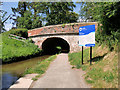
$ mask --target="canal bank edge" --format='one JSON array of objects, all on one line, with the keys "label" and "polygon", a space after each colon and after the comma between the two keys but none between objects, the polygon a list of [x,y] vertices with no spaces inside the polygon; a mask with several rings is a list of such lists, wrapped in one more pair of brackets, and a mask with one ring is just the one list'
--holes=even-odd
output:
[{"label": "canal bank edge", "polygon": [[32,78],[36,77],[36,76],[40,74],[28,74],[23,77],[17,80],[8,90],[11,90],[17,88],[24,88],[29,89],[29,88],[31,85],[33,81]]},{"label": "canal bank edge", "polygon": [[[32,74],[31,73],[30,71],[29,73],[29,69],[26,74],[25,72],[25,76],[20,78],[21,79],[19,79],[11,86],[10,86],[9,90],[11,90],[17,88],[24,88],[29,89],[31,85],[34,80],[32,79],[35,78],[37,76],[44,74],[40,72],[35,72],[33,68]],[[50,63],[54,60],[56,60],[54,59],[58,56],[56,55],[54,55],[42,61],[35,65],[37,66],[41,66],[45,65],[46,66],[44,68],[40,69],[42,67],[37,67],[35,68],[36,67],[32,67],[36,69],[43,70],[44,70],[44,73],[48,68]],[[46,63],[47,65],[44,64]],[[39,74],[36,74],[37,73]]]}]

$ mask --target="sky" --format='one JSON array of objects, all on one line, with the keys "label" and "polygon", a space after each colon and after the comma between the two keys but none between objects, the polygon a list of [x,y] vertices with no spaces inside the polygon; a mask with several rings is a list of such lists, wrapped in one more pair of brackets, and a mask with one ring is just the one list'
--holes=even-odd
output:
[{"label": "sky", "polygon": [[[5,10],[7,12],[6,16],[10,16],[8,15],[12,14],[12,10],[11,7],[17,7],[18,3],[19,2],[3,2],[2,10]],[[9,28],[10,30],[12,26],[12,21],[9,19],[8,19],[5,24],[5,28],[8,32]]]},{"label": "sky", "polygon": [[[13,13],[11,7],[17,8],[18,4],[18,2],[16,1],[14,2],[3,2],[2,10],[5,10],[7,12],[6,16],[8,16]],[[8,19],[6,23],[5,24],[5,28],[8,32],[9,30],[10,28],[11,30],[12,24],[13,21],[9,19]],[[79,15],[80,8],[80,4],[76,3],[75,2],[76,8],[74,8],[74,12],[78,13]]]}]

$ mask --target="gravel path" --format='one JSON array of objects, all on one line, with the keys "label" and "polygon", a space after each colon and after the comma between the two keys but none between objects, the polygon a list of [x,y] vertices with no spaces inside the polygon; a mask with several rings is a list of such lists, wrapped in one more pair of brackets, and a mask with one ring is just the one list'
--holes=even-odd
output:
[{"label": "gravel path", "polygon": [[44,75],[32,84],[32,88],[90,88],[90,85],[86,84],[85,80],[84,82],[84,77],[82,76],[86,73],[80,69],[74,69],[70,68],[73,67],[69,64],[68,59],[68,54],[59,54],[55,60],[51,63],[48,69]]}]

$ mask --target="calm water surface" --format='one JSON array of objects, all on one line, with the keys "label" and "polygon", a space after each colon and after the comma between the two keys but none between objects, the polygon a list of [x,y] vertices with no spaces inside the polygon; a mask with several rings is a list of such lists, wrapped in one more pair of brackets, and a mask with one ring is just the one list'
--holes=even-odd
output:
[{"label": "calm water surface", "polygon": [[8,88],[18,80],[22,75],[27,68],[34,67],[37,63],[38,62],[43,60],[49,57],[49,55],[44,56],[36,57],[34,58],[22,61],[16,62],[9,64],[2,65],[2,88],[6,88],[7,89]]}]

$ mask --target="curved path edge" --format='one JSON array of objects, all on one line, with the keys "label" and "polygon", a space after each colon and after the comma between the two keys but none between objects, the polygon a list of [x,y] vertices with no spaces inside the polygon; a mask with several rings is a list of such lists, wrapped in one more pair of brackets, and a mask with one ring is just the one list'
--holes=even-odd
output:
[{"label": "curved path edge", "polygon": [[32,84],[32,87],[30,88],[90,88],[91,86],[85,82],[83,74],[84,76],[85,72],[86,71],[82,71],[82,69],[72,69],[72,65],[70,65],[70,62],[68,60],[68,54],[61,54],[57,55],[57,58],[52,62],[51,63],[48,69],[45,74],[36,81],[35,80]]}]

